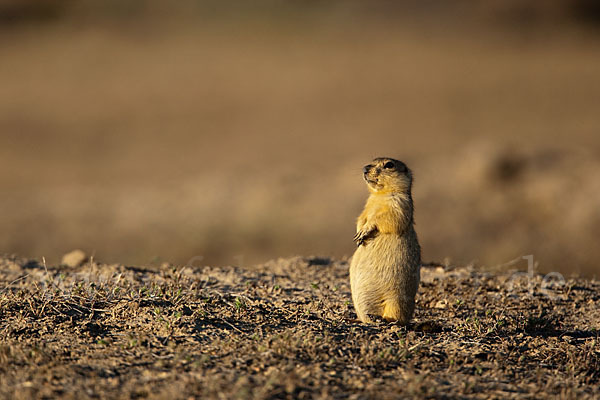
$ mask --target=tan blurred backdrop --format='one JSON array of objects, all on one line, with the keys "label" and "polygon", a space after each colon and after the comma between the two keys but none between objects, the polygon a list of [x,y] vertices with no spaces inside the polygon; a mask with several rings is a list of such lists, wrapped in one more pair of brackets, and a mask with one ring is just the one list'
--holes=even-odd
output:
[{"label": "tan blurred backdrop", "polygon": [[361,179],[361,166],[377,155],[404,159],[414,171],[417,228],[426,261],[474,262],[491,267],[533,253],[540,270],[596,276],[600,270],[600,53],[599,11],[594,1],[536,1],[420,2],[322,2],[274,1],[217,3],[213,2],[0,0],[0,251],[59,262],[61,254],[78,247],[104,261],[130,263],[187,262],[194,256],[199,264],[253,264],[284,255],[351,256],[354,222],[368,193]]}]

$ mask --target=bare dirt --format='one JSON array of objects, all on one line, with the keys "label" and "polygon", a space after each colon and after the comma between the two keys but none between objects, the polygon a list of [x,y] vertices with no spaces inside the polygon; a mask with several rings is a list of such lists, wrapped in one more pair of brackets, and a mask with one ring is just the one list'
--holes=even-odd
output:
[{"label": "bare dirt", "polygon": [[177,266],[143,267],[89,263],[77,268],[47,266],[42,262],[7,257],[0,259],[0,398],[223,398],[471,398],[598,398],[600,394],[600,310],[600,281],[568,278],[562,285],[552,285],[548,277],[519,275],[509,271],[484,271],[470,267],[425,267],[415,316],[408,328],[381,322],[368,326],[356,322],[350,299],[346,261],[301,257],[272,261],[251,270],[228,267]]}]

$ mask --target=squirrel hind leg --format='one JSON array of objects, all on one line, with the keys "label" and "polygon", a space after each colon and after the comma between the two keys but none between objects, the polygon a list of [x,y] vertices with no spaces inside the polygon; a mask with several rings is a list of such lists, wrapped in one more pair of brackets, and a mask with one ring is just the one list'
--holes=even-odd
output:
[{"label": "squirrel hind leg", "polygon": [[358,320],[359,320],[363,323],[369,324],[373,322],[372,320],[367,313],[358,306],[355,305],[355,311],[357,315]]},{"label": "squirrel hind leg", "polygon": [[369,324],[373,322],[371,318],[368,316],[369,310],[368,304],[364,302],[364,299],[360,297],[353,294],[353,299],[354,309],[356,313],[358,319],[363,323]]},{"label": "squirrel hind leg", "polygon": [[403,302],[398,299],[389,299],[384,301],[383,309],[382,318],[388,321],[396,321],[402,325],[407,325],[409,322],[412,316],[414,308],[414,303],[409,301]]}]

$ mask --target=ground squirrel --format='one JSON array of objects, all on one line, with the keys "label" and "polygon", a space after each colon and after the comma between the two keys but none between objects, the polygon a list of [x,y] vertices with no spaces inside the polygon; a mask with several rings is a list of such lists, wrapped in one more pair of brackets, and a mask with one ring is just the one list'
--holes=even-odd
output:
[{"label": "ground squirrel", "polygon": [[380,316],[389,321],[396,321],[404,325],[408,324],[414,311],[416,294],[420,278],[420,247],[414,227],[413,214],[413,202],[411,193],[412,173],[403,162],[389,158],[377,158],[363,168],[364,175],[370,194],[363,211],[357,219],[357,232],[354,238],[358,246],[352,258],[350,269],[350,278],[352,297],[356,313],[360,321],[367,323],[371,322],[369,315]]}]

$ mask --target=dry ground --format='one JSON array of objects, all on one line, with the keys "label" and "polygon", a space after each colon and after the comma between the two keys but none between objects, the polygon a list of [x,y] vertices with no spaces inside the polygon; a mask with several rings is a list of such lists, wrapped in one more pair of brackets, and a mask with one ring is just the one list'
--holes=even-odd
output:
[{"label": "dry ground", "polygon": [[208,398],[394,398],[400,396],[422,398],[532,398],[551,397],[589,399],[600,397],[599,281],[568,279],[563,286],[544,286],[541,275],[522,280],[507,271],[486,272],[469,267],[425,267],[414,322],[407,328],[381,322],[370,327],[355,322],[350,299],[346,261],[299,257],[269,262],[252,271],[229,267],[174,266],[142,267],[90,263],[74,269],[47,266],[39,262],[7,257],[0,259],[0,398],[186,398],[193,396]]}]

